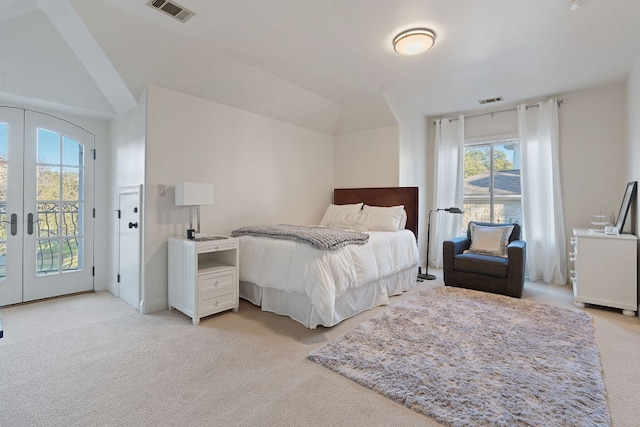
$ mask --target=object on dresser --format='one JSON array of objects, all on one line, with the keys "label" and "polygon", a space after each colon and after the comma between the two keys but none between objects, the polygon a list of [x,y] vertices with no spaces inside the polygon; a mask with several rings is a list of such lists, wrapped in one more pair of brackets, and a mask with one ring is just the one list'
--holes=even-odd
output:
[{"label": "object on dresser", "polygon": [[[616,224],[617,230],[618,228],[618,233],[622,233],[625,223],[630,207],[636,196],[637,181],[632,181],[627,184],[618,216]],[[635,223],[635,221],[632,222]]]},{"label": "object on dresser", "polygon": [[589,231],[592,232],[601,232],[599,233],[605,232],[604,226],[609,225],[609,221],[605,221],[606,215],[602,215],[601,211],[598,215],[594,215],[595,219],[597,220],[591,222],[591,224],[596,226],[599,228],[590,228]]}]

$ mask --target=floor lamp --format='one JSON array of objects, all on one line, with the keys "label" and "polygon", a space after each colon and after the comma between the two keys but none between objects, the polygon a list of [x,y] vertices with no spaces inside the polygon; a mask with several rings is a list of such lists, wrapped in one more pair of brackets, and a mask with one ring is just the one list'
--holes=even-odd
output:
[{"label": "floor lamp", "polygon": [[431,213],[439,211],[444,211],[455,214],[462,214],[463,212],[460,208],[454,207],[448,208],[439,208],[430,210],[428,216],[427,242],[426,263],[426,267],[425,272],[423,275],[419,266],[418,278],[425,280],[434,280],[435,276],[428,273],[429,261],[430,237],[431,217]]}]

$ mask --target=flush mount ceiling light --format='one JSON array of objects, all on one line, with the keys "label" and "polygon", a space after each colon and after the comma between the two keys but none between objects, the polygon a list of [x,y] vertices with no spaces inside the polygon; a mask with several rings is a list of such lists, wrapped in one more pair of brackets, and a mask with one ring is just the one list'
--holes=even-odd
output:
[{"label": "flush mount ceiling light", "polygon": [[402,32],[393,39],[394,50],[401,55],[415,55],[426,51],[431,48],[434,44],[436,36],[434,31],[426,28],[414,28]]}]

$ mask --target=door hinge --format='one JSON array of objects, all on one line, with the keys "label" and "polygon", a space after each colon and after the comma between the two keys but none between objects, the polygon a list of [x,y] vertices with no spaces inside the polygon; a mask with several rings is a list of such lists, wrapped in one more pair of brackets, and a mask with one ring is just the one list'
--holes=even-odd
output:
[{"label": "door hinge", "polygon": [[92,150],[93,154],[93,159],[96,160],[97,156],[97,150],[95,149]]},{"label": "door hinge", "polygon": [[95,276],[95,266],[93,266],[92,269],[92,276]]},{"label": "door hinge", "polygon": [[121,210],[117,209],[119,210],[115,210],[117,211],[117,215],[118,219],[121,219]]},{"label": "door hinge", "polygon": [[121,279],[121,277],[119,273],[117,275],[117,283],[120,283]]},{"label": "door hinge", "polygon": [[93,218],[97,217],[96,216],[96,208],[93,208]]}]

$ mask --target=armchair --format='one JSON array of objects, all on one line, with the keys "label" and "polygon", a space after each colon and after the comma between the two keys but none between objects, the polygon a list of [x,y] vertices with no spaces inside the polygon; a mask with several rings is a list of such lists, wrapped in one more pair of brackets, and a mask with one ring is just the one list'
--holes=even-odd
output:
[{"label": "armchair", "polygon": [[[517,224],[502,224],[475,222],[470,222],[466,235],[443,242],[443,272],[445,285],[465,288],[496,293],[518,298],[522,296],[524,284],[526,248],[526,242],[520,239],[521,227]],[[483,242],[492,239],[496,242],[502,239],[495,236],[501,231],[489,229],[486,227],[513,227],[507,241],[503,241],[505,257],[491,251],[477,250],[482,248],[472,248],[472,228],[476,230],[478,243],[482,237]]]}]

